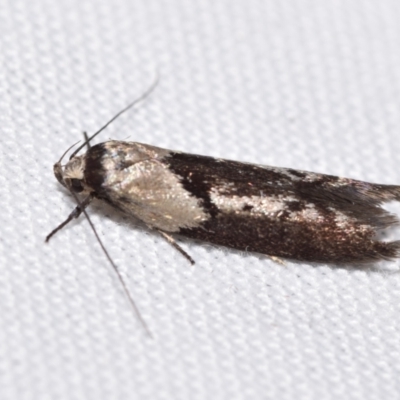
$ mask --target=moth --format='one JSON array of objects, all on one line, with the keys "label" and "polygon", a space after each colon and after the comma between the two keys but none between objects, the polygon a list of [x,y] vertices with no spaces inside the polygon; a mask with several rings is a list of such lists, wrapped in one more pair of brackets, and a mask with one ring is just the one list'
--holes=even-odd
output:
[{"label": "moth", "polygon": [[[185,153],[161,148],[146,144],[113,140],[90,146],[90,141],[126,110],[133,106],[133,102],[113,118],[74,152],[66,164],[62,166],[62,158],[54,166],[54,174],[58,181],[72,193],[77,202],[77,206],[66,220],[48,235],[47,241],[70,221],[84,213],[89,221],[101,246],[117,273],[129,298],[129,294],[116,267],[100,240],[85,210],[94,199],[103,201],[130,217],[140,219],[150,228],[157,231],[194,264],[193,260],[174,240],[175,234],[239,250],[260,253],[273,257],[309,262],[336,264],[360,264],[393,259],[400,256],[400,240],[389,242],[381,241],[377,237],[382,230],[400,224],[398,218],[381,207],[384,202],[400,201],[400,186],[375,184],[346,178],[291,169],[266,166]],[[84,145],[88,146],[86,153],[78,154]]]},{"label": "moth", "polygon": [[392,200],[400,201],[400,186],[376,184],[310,172],[265,166],[173,151],[141,143],[112,140],[95,145],[82,155],[76,155],[64,166],[57,162],[54,169],[57,180],[72,192],[84,196],[77,213],[94,199],[102,200],[124,213],[143,221],[149,228],[157,230],[172,243],[176,244],[171,235],[176,234],[239,250],[259,253],[280,258],[322,263],[361,263],[394,258],[400,256],[400,241],[386,242],[377,239],[377,232],[400,223],[398,219],[381,207],[382,203]]}]

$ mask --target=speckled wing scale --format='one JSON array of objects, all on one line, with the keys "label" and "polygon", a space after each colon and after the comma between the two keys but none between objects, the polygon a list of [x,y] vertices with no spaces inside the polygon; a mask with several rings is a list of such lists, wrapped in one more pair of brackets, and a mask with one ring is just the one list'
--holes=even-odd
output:
[{"label": "speckled wing scale", "polygon": [[363,263],[400,257],[400,241],[384,242],[377,240],[376,235],[379,231],[400,223],[396,217],[380,207],[382,203],[394,200],[400,201],[400,186],[380,185],[332,176],[288,169],[269,167],[172,151],[134,142],[108,141],[91,147],[85,154],[73,157],[59,172],[59,181],[72,190],[105,201],[114,207],[145,222],[148,226],[166,234],[177,234],[231,248],[302,261],[326,263]]}]

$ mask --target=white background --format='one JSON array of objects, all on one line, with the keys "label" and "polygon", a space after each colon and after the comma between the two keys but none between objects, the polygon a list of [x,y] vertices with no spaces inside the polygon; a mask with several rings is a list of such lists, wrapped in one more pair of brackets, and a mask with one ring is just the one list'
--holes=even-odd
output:
[{"label": "white background", "polygon": [[382,263],[377,271],[296,264],[277,265],[267,258],[185,240],[179,241],[197,262],[193,267],[158,235],[140,227],[100,203],[89,208],[91,217],[123,276],[155,338],[149,339],[129,308],[118,283],[83,217],[60,232],[49,245],[44,244],[44,237],[73,210],[74,201],[55,180],[51,166],[71,144],[82,138],[82,130],[93,132],[130,101],[141,95],[150,85],[158,69],[162,80],[149,100],[117,121],[99,139],[133,140],[194,153],[309,170],[382,183],[400,183],[400,5],[398,0],[197,0],[96,0],[1,0],[0,7],[0,396],[1,400],[106,399],[400,399],[400,263]]}]

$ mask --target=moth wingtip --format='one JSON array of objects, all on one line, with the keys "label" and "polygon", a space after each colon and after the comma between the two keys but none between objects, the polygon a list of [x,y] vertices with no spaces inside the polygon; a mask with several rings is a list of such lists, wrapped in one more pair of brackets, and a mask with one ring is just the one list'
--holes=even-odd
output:
[{"label": "moth wingtip", "polygon": [[391,192],[393,196],[393,199],[396,201],[400,201],[400,186],[399,186],[395,185],[397,186],[392,186],[391,188]]},{"label": "moth wingtip", "polygon": [[384,246],[384,251],[381,251],[381,255],[383,259],[390,260],[394,260],[400,258],[400,240],[395,240],[397,241],[387,242],[384,243],[385,247]]},{"label": "moth wingtip", "polygon": [[395,253],[395,256],[398,258],[400,258],[400,240],[396,240],[398,241],[391,242],[391,246],[393,249]]}]

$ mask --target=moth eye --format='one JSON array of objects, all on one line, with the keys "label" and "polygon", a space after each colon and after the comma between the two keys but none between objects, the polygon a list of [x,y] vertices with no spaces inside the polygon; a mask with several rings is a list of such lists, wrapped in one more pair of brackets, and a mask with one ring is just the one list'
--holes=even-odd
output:
[{"label": "moth eye", "polygon": [[83,182],[79,179],[73,178],[71,180],[71,188],[74,192],[79,193],[83,191],[84,189],[82,183]]}]

